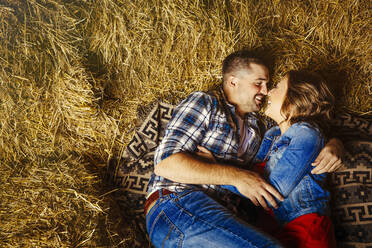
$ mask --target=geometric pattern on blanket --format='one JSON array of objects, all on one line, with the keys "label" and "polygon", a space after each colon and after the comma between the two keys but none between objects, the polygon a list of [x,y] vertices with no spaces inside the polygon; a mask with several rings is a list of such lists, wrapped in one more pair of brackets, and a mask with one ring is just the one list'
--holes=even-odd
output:
[{"label": "geometric pattern on blanket", "polygon": [[330,175],[331,207],[331,215],[335,228],[335,233],[338,243],[338,247],[372,247],[372,141],[350,141],[345,144],[346,153],[343,162],[344,166],[341,169]]},{"label": "geometric pattern on blanket", "polygon": [[109,184],[118,189],[113,193],[114,197],[126,219],[129,220],[134,228],[135,237],[129,247],[139,247],[152,246],[148,240],[145,224],[145,218],[143,208],[149,180],[153,171],[154,164],[153,160],[155,150],[164,135],[164,129],[172,115],[174,106],[169,104],[159,102],[155,104],[140,127],[136,131],[132,139],[127,146],[121,158],[114,158],[109,161],[107,168],[106,179]]},{"label": "geometric pattern on blanket", "polygon": [[371,119],[364,118],[349,114],[338,114],[332,124],[335,135],[343,140],[345,148],[345,154],[343,160],[343,167],[330,175],[331,207],[331,215],[335,228],[335,233],[338,243],[338,247],[372,248],[372,124]]},{"label": "geometric pattern on blanket", "polygon": [[[332,124],[337,136],[343,139],[346,153],[343,160],[344,166],[336,172],[331,174],[329,182],[331,194],[331,215],[335,228],[335,232],[338,243],[337,247],[372,248],[372,169],[371,165],[372,145],[372,123],[368,120],[348,114],[338,114]],[[126,148],[124,155],[120,158],[114,158],[109,161],[107,168],[107,182],[118,190],[113,194],[127,220],[131,222],[135,230],[135,237],[129,247],[151,247],[145,227],[145,218],[143,208],[149,180],[153,170],[153,162],[154,152],[164,134],[164,130],[172,114],[174,106],[160,102],[154,105]]]}]

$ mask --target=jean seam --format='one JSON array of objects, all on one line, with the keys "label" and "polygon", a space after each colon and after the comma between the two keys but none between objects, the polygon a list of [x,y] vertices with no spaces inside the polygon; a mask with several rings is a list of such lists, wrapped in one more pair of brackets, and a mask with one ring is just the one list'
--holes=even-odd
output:
[{"label": "jean seam", "polygon": [[314,199],[315,198],[313,192],[312,193],[312,188],[310,184],[311,183],[309,179],[308,181],[308,178],[304,179],[307,180],[305,182],[311,197],[311,199]]},{"label": "jean seam", "polygon": [[164,211],[165,210],[162,210],[155,219],[150,229],[150,240],[156,224],[162,216],[163,215],[165,216],[164,220],[169,224],[171,228],[170,229],[166,237],[167,238],[163,240],[163,242],[169,238],[169,236],[173,230],[178,233],[179,238],[177,238],[177,247],[182,247],[181,245],[183,240],[184,234],[183,232],[179,230],[177,226],[171,221]]},{"label": "jean seam", "polygon": [[159,212],[158,216],[156,216],[155,220],[154,220],[150,229],[150,230],[149,234],[151,239],[152,235],[153,232],[154,228],[154,227],[160,217],[160,213]]},{"label": "jean seam", "polygon": [[163,248],[165,245],[164,246],[165,242],[166,241],[169,239],[171,233],[174,228],[174,226],[170,226],[170,228],[165,238],[163,239],[162,246]]},{"label": "jean seam", "polygon": [[146,218],[149,218],[159,205],[161,202],[161,200],[159,199],[157,200],[156,201],[156,202],[151,208],[149,212],[147,213]]},{"label": "jean seam", "polygon": [[[216,225],[210,225],[207,221],[200,217],[193,214],[183,207],[177,202],[176,201],[174,202],[180,209],[180,210],[186,213],[191,216],[191,217],[196,218],[208,226],[215,228],[217,228],[221,230],[225,231],[243,240],[257,248],[259,247],[254,244],[253,244],[248,240],[240,236],[228,229],[226,229],[220,226]],[[254,228],[253,226],[250,227]]]}]

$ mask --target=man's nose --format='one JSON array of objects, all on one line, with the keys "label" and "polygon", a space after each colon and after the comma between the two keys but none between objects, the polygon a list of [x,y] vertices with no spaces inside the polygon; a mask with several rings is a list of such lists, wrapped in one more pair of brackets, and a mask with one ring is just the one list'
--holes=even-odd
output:
[{"label": "man's nose", "polygon": [[263,84],[260,91],[261,94],[266,95],[268,94],[267,88],[266,84]]}]

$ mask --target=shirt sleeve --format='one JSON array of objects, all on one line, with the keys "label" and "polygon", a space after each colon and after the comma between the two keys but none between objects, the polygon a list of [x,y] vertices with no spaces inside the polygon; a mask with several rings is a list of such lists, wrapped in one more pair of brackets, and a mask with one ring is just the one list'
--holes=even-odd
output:
[{"label": "shirt sleeve", "polygon": [[286,198],[296,186],[311,169],[311,164],[319,153],[323,145],[322,137],[319,132],[314,129],[307,127],[301,127],[301,129],[292,130],[290,136],[289,144],[282,156],[274,166],[269,176],[269,182]]},{"label": "shirt sleeve", "polygon": [[211,97],[205,93],[201,92],[194,92],[176,107],[170,120],[166,128],[164,136],[155,152],[154,163],[156,165],[162,160],[173,154],[184,151],[188,151],[192,152],[196,150],[197,146],[204,137],[208,127],[213,103]]}]

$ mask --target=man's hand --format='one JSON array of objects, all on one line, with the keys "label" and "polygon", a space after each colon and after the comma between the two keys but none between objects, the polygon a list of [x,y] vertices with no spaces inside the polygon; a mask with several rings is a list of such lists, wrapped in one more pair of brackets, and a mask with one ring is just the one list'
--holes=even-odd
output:
[{"label": "man's hand", "polygon": [[[234,186],[236,186],[239,192],[251,200],[253,204],[257,206],[261,206],[267,210],[270,209],[269,208],[266,202],[267,200],[273,207],[277,208],[277,203],[273,196],[282,201],[285,200],[276,189],[268,183],[258,174],[254,172],[246,170],[240,170],[239,174],[235,180]],[[209,150],[202,146],[198,146],[198,152],[196,152],[197,155],[206,159],[212,162],[216,162],[216,161],[213,155]]]},{"label": "man's hand", "polygon": [[337,170],[337,169],[341,167],[342,163],[341,157],[344,152],[344,148],[342,143],[339,139],[333,138],[327,143],[318,156],[312,164],[312,166],[316,166],[315,167],[311,172],[313,174],[319,174],[327,172],[333,172]]},{"label": "man's hand", "polygon": [[252,171],[245,170],[241,170],[239,176],[237,177],[235,185],[241,194],[242,194],[251,200],[253,204],[257,206],[261,206],[268,211],[269,208],[266,201],[270,203],[270,205],[276,208],[278,207],[277,203],[275,199],[276,198],[281,201],[284,200],[283,196],[271,185],[264,180],[260,175]]}]

